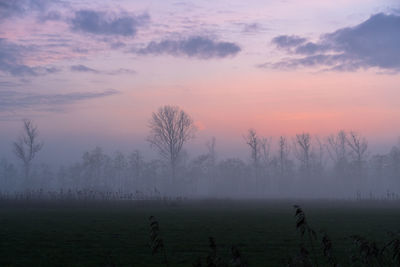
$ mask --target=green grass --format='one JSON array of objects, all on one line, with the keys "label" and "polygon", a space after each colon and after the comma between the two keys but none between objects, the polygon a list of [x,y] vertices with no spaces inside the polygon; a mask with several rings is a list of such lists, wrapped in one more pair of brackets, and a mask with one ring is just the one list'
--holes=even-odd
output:
[{"label": "green grass", "polygon": [[284,259],[297,252],[299,240],[295,227],[294,211],[292,204],[300,204],[305,212],[309,223],[317,232],[321,229],[327,231],[333,242],[333,250],[342,265],[346,266],[351,245],[350,235],[357,234],[372,238],[381,243],[387,239],[386,231],[400,231],[400,212],[399,205],[394,203],[359,203],[340,201],[219,201],[193,201],[169,204],[149,202],[134,203],[130,202],[87,203],[83,202],[58,203],[44,202],[29,203],[19,202],[0,202],[0,266],[161,266],[161,255],[152,256],[149,246],[149,231],[148,216],[153,215],[158,219],[171,266],[191,266],[198,256],[205,258],[208,253],[208,237],[212,235],[216,239],[218,253],[223,257],[229,258],[231,244],[237,245],[250,266],[281,266]]}]

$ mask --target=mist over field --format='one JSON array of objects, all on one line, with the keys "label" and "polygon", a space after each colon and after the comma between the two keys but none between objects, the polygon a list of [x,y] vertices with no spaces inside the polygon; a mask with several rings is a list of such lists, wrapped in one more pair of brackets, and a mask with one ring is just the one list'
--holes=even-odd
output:
[{"label": "mist over field", "polygon": [[291,267],[373,267],[400,266],[400,0],[262,0],[145,0],[0,0],[0,266],[31,266],[248,267],[252,266]]},{"label": "mist over field", "polygon": [[174,197],[199,198],[305,198],[398,199],[400,191],[400,120],[399,92],[400,48],[400,6],[396,0],[341,1],[334,3],[306,0],[300,4],[296,1],[207,2],[189,1],[79,1],[17,0],[0,2],[0,192],[8,197],[26,194],[45,196],[68,195],[75,198],[84,194],[110,195],[114,198],[151,198]]},{"label": "mist over field", "polygon": [[184,147],[195,138],[197,129],[192,118],[186,112],[175,106],[162,106],[150,116],[148,137],[144,141],[155,153],[155,158],[146,158],[140,150],[134,150],[129,153],[116,152],[108,154],[99,146],[84,152],[74,163],[55,166],[40,162],[35,158],[46,148],[46,142],[41,139],[39,128],[32,120],[24,120],[13,144],[14,154],[0,161],[0,181],[2,194],[16,197],[20,193],[29,192],[34,195],[50,198],[60,194],[76,199],[90,192],[100,198],[107,195],[111,198],[158,198],[176,196],[190,198],[285,198],[398,199],[400,184],[400,144],[396,144],[386,153],[377,154],[370,150],[368,140],[360,134],[352,131],[339,131],[323,138],[305,132],[290,136],[281,136],[277,139],[258,135],[256,130],[250,129],[242,135],[241,145],[246,151],[242,157],[223,157],[218,154],[218,139],[212,138],[205,143],[203,153],[195,154]]}]

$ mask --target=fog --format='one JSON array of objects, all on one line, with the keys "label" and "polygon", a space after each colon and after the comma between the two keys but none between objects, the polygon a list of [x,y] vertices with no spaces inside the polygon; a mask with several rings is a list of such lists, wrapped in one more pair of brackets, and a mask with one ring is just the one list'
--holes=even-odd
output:
[{"label": "fog", "polygon": [[[66,197],[77,198],[89,195],[94,198],[151,198],[174,197],[201,198],[333,198],[350,199],[354,198],[383,199],[399,199],[400,177],[400,145],[395,143],[388,151],[381,153],[372,152],[368,141],[361,133],[340,130],[328,136],[322,137],[305,132],[290,136],[281,136],[277,138],[259,136],[256,130],[250,129],[242,135],[237,147],[244,151],[242,157],[220,155],[218,141],[215,137],[205,142],[201,153],[191,150],[188,144],[196,138],[191,118],[177,107],[172,107],[187,117],[186,138],[182,138],[181,146],[172,153],[171,146],[162,147],[162,139],[153,139],[161,135],[150,124],[149,135],[139,147],[150,147],[152,152],[139,150],[107,152],[99,146],[94,147],[83,153],[72,162],[61,164],[49,164],[37,157],[46,146],[46,140],[42,140],[39,127],[29,120],[25,120],[20,132],[15,133],[14,153],[0,160],[0,185],[2,197],[21,197],[27,195],[41,197]],[[52,157],[56,158],[60,155],[55,152]],[[153,118],[161,113],[153,113]]]}]

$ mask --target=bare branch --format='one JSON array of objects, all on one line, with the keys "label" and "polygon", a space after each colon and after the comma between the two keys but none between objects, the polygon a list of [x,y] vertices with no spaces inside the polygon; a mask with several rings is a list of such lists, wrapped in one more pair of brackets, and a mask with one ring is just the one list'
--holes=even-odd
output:
[{"label": "bare branch", "polygon": [[22,161],[24,166],[26,179],[27,177],[28,179],[31,164],[37,153],[41,150],[43,146],[43,142],[39,142],[37,139],[38,137],[38,133],[37,126],[35,126],[31,120],[25,119],[23,121],[23,131],[20,137],[13,143],[15,156]]},{"label": "bare branch", "polygon": [[163,159],[169,161],[172,169],[172,175],[174,178],[175,172],[176,164],[184,143],[193,138],[196,130],[192,118],[177,106],[168,106],[168,105],[159,108],[157,112],[153,113],[150,121],[149,122],[150,134],[147,139],[152,147],[156,148]]}]

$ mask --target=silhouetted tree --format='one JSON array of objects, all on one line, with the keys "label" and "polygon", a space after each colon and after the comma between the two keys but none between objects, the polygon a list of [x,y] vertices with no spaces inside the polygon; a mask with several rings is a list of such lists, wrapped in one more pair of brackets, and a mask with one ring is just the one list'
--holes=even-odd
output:
[{"label": "silhouetted tree", "polygon": [[37,126],[35,126],[31,120],[25,119],[23,121],[23,132],[14,143],[14,152],[18,159],[22,160],[24,171],[25,178],[26,182],[29,178],[31,169],[32,162],[36,155],[43,147],[43,143],[38,141],[38,133]]},{"label": "silhouetted tree", "polygon": [[325,159],[324,154],[325,156],[325,150],[324,145],[318,136],[314,136],[314,143],[313,150],[311,154],[311,162],[313,175],[321,177],[323,174],[324,167],[325,163]]},{"label": "silhouetted tree", "polygon": [[177,163],[184,143],[193,138],[196,128],[191,117],[177,106],[170,106],[166,105],[158,109],[158,111],[153,113],[149,123],[150,130],[150,134],[147,139],[151,146],[157,149],[162,158],[169,162],[171,170],[171,178],[172,182],[175,182]]},{"label": "silhouetted tree", "polygon": [[243,137],[245,138],[246,143],[250,148],[250,154],[252,162],[255,168],[259,168],[258,167],[260,161],[261,153],[261,141],[256,132],[254,129],[249,129],[247,135]]},{"label": "silhouetted tree", "polygon": [[357,133],[352,131],[353,132],[350,132],[346,139],[347,143],[350,148],[350,154],[354,162],[355,162],[360,165],[361,164],[366,160],[367,155],[368,143],[366,139]]},{"label": "silhouetted tree", "polygon": [[206,143],[206,145],[208,152],[207,154],[209,159],[210,165],[215,166],[217,158],[216,147],[216,138],[214,137],[212,137],[211,140]]},{"label": "silhouetted tree", "polygon": [[290,149],[289,145],[285,136],[280,136],[279,143],[278,141],[279,149],[278,160],[280,176],[281,177],[285,176],[287,174],[287,170],[289,158]]},{"label": "silhouetted tree", "polygon": [[367,159],[368,155],[368,143],[366,139],[359,134],[355,132],[351,131],[347,137],[346,140],[347,144],[350,149],[350,150],[349,154],[352,160],[352,164],[354,168],[355,173],[354,174],[357,179],[359,184],[361,182],[361,178],[364,174],[364,165]]},{"label": "silhouetted tree", "polygon": [[82,165],[82,169],[84,176],[85,181],[84,183],[86,188],[94,189],[95,188],[100,188],[103,190],[110,189],[106,187],[111,183],[107,180],[111,176],[107,173],[112,169],[111,162],[111,158],[103,152],[102,148],[97,147],[91,151],[85,152],[82,157],[83,160]]},{"label": "silhouetted tree", "polygon": [[266,157],[267,153],[267,146],[266,139],[258,136],[257,132],[253,129],[249,129],[247,134],[244,138],[246,142],[250,149],[250,156],[254,171],[254,175],[256,183],[255,185],[257,189],[260,189],[260,173],[261,167],[260,165],[263,153],[264,151]]},{"label": "silhouetted tree", "polygon": [[311,137],[309,133],[303,133],[301,134],[296,134],[295,140],[294,142],[295,154],[298,160],[300,161],[301,165],[300,167],[303,172],[307,175],[311,174],[310,173],[310,169],[311,149]]},{"label": "silhouetted tree", "polygon": [[294,170],[294,162],[290,158],[291,147],[287,137],[285,136],[280,136],[277,143],[278,149],[271,162],[272,167],[277,186],[280,193],[287,193],[289,189],[294,186],[292,179],[295,173]]},{"label": "silhouetted tree", "polygon": [[345,131],[341,130],[335,135],[330,135],[327,139],[327,148],[328,154],[333,162],[335,170],[338,172],[339,176],[343,176],[345,172],[348,163],[347,138],[347,134]]}]

